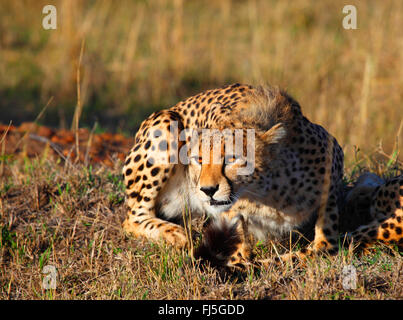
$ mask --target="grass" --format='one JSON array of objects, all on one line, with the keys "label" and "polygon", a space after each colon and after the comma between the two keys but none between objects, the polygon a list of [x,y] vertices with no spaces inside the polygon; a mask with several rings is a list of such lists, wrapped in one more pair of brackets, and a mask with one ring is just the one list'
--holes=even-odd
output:
[{"label": "grass", "polygon": [[[124,190],[120,175],[120,162],[112,169],[101,165],[85,167],[79,164],[59,163],[40,158],[34,159],[13,158],[6,166],[0,185],[0,299],[217,299],[399,299],[403,298],[402,273],[403,263],[402,254],[378,244],[368,256],[357,255],[349,248],[343,248],[338,255],[317,257],[310,260],[303,266],[284,264],[232,274],[206,266],[202,267],[185,251],[179,251],[163,244],[128,238],[122,232],[121,223],[125,215]],[[254,249],[256,256],[264,258],[275,257],[278,250],[287,250],[281,241],[258,242]],[[356,267],[358,278],[356,289],[342,289],[342,269],[349,264]],[[56,289],[44,289],[42,284],[46,275],[44,269],[48,264],[57,268]],[[389,158],[376,165],[382,167],[386,176],[403,169],[398,163],[391,167],[387,167]],[[374,170],[373,163],[365,159],[362,165]]]},{"label": "grass", "polygon": [[[58,29],[51,31],[42,29],[42,8],[48,1],[22,1],[5,2],[0,13],[0,71],[8,77],[0,77],[0,122],[33,120],[51,96],[55,98],[41,122],[59,127],[70,127],[78,99],[81,110],[80,124],[91,128],[96,121],[108,130],[121,130],[131,135],[146,116],[157,109],[168,107],[194,93],[232,82],[269,83],[287,88],[301,104],[309,118],[322,125],[338,138],[343,147],[352,153],[354,146],[360,146],[363,151],[370,152],[382,141],[384,148],[389,155],[394,147],[394,137],[400,133],[399,147],[401,151],[401,102],[403,98],[403,51],[401,47],[403,23],[403,3],[399,1],[350,1],[357,9],[358,30],[346,30],[342,28],[344,1],[268,1],[264,0],[248,1],[166,1],[162,0],[142,1],[79,1],[57,0],[52,2],[58,10]],[[77,89],[77,73],[81,76],[80,94]]]}]

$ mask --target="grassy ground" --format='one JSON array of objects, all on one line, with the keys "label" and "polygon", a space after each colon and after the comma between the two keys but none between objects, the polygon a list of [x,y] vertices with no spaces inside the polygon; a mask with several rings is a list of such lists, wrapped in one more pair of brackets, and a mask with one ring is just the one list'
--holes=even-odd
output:
[{"label": "grassy ground", "polygon": [[[403,298],[403,259],[401,253],[385,248],[380,244],[367,256],[358,255],[349,248],[342,249],[337,256],[321,256],[307,262],[306,266],[288,265],[273,265],[261,270],[249,270],[244,274],[231,274],[208,267],[203,269],[192,259],[187,251],[180,252],[161,244],[127,238],[122,232],[121,223],[125,215],[124,190],[120,174],[120,162],[112,169],[100,165],[94,168],[60,162],[50,162],[44,158],[30,159],[4,158],[1,163],[0,207],[0,299],[399,299]],[[276,257],[276,251],[282,249],[282,243],[275,241],[257,244],[254,250],[259,258]],[[358,281],[356,289],[343,290],[343,267],[353,264],[357,270]],[[48,265],[55,266],[57,270],[56,289],[45,290],[42,285],[45,276],[44,267]],[[401,173],[403,167],[387,165],[389,161],[371,167],[372,171],[382,170],[385,175]],[[350,179],[359,173],[359,169],[346,173]]]}]

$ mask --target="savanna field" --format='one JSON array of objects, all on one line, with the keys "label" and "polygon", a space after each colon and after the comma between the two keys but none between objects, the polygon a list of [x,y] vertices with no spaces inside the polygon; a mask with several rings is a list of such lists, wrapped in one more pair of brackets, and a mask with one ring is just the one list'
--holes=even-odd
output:
[{"label": "savanna field", "polygon": [[[321,125],[337,138],[345,153],[345,183],[346,189],[364,172],[370,171],[386,179],[403,173],[403,1],[350,1],[357,9],[358,30],[343,29],[343,1],[134,1],[50,1],[57,9],[57,30],[42,29],[42,9],[49,1],[3,1],[0,5],[0,299],[363,299],[403,299],[403,253],[378,243],[365,256],[346,246],[336,255],[314,257],[304,263],[274,264],[268,267],[232,273],[207,266],[202,267],[189,251],[178,251],[166,245],[127,237],[120,226],[126,214],[125,189],[121,174],[125,153],[131,148],[133,137],[141,122],[153,111],[168,107],[193,94],[235,82],[277,85],[286,89],[300,104],[306,116],[312,121]],[[297,250],[301,245],[276,239],[254,245],[254,253],[259,258],[275,257],[281,252]],[[343,285],[343,268],[353,264],[357,273],[356,288],[346,289]],[[45,266],[54,266],[57,271],[56,288],[44,289]],[[196,222],[193,228],[199,232],[201,223]]]}]

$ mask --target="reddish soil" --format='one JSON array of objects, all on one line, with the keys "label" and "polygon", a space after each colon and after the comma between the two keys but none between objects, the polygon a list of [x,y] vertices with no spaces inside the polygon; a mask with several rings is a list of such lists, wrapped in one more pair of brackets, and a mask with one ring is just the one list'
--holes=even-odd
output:
[{"label": "reddish soil", "polygon": [[133,143],[133,138],[127,138],[120,134],[112,134],[108,133],[94,134],[86,129],[79,129],[77,133],[78,135],[78,158],[77,153],[76,132],[62,129],[58,130],[44,126],[40,126],[34,123],[22,123],[19,127],[0,124],[0,155],[13,155],[11,156],[24,155],[32,158],[45,154],[49,157],[57,157],[74,162],[79,161],[87,164],[102,163],[109,166],[113,166],[113,162],[117,158],[124,162],[126,153],[129,151]]}]

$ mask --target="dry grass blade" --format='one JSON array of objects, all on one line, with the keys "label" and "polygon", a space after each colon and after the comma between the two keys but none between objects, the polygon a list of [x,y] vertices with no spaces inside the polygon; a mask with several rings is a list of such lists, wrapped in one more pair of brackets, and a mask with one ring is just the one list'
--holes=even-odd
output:
[{"label": "dry grass blade", "polygon": [[97,122],[95,122],[93,127],[90,133],[87,144],[86,151],[84,159],[84,166],[88,167],[89,159],[90,150],[92,145],[92,141],[94,133],[97,127]]},{"label": "dry grass blade", "polygon": [[39,141],[48,144],[65,162],[69,161],[64,155],[62,152],[62,149],[56,144],[51,141],[47,138],[42,136],[39,136],[35,134],[29,134],[29,138],[33,140]]},{"label": "dry grass blade", "polygon": [[[184,223],[184,227],[185,233],[187,239],[188,247],[190,254],[191,257],[195,256],[194,255],[194,248],[192,234],[192,219],[191,212],[188,206],[186,205],[182,210],[182,218]],[[193,263],[193,258],[192,261]]]},{"label": "dry grass blade", "polygon": [[[36,124],[45,112],[46,111],[48,107],[51,103],[53,101],[54,97],[52,96],[48,101],[44,107],[35,119],[33,123]],[[28,129],[19,141],[15,144],[14,149],[14,153],[17,148],[18,148],[22,141],[25,141],[26,137],[30,134],[32,129]]]},{"label": "dry grass blade", "polygon": [[8,134],[10,128],[12,124],[12,121],[10,121],[8,126],[4,133],[3,134],[0,141],[0,144],[3,144],[3,142],[5,139],[7,135],[7,132]]},{"label": "dry grass blade", "polygon": [[[12,124],[12,121],[10,121],[10,122],[2,137],[0,141],[1,149],[1,157],[4,158],[5,153],[5,140],[10,128]],[[3,176],[4,170],[4,165],[5,163],[4,159],[1,161],[0,172],[0,176]]]},{"label": "dry grass blade", "polygon": [[81,116],[82,112],[81,90],[81,69],[82,59],[84,51],[85,42],[85,38],[83,38],[81,43],[81,47],[76,74],[76,82],[77,98],[77,102],[73,118],[73,123],[71,127],[72,131],[76,132],[75,133],[76,149],[76,161],[78,161],[79,157],[79,136],[78,132],[79,128],[79,120]]}]

